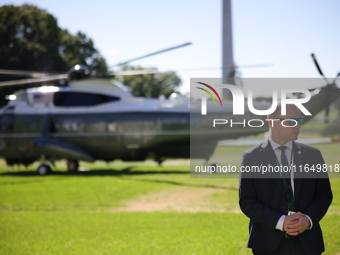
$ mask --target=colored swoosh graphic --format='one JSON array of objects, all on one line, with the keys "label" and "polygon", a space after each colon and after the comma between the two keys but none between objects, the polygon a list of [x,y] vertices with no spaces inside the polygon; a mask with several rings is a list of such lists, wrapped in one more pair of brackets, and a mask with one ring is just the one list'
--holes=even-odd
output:
[{"label": "colored swoosh graphic", "polygon": [[215,93],[219,100],[222,107],[222,102],[220,96],[219,95],[213,87],[207,84],[200,82],[196,82],[202,85],[207,86],[209,88]]},{"label": "colored swoosh graphic", "polygon": [[216,106],[217,104],[213,96],[208,90],[198,87],[197,88],[202,90],[209,94],[213,100],[215,104]]}]

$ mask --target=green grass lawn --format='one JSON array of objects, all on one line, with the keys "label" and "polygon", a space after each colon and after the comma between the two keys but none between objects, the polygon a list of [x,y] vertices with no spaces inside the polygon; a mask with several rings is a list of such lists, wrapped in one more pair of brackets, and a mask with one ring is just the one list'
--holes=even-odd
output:
[{"label": "green grass lawn", "polygon": [[[238,178],[190,178],[188,161],[171,161],[160,167],[148,161],[143,163],[129,163],[115,162],[107,165],[99,161],[96,165],[81,163],[82,169],[91,169],[91,171],[72,173],[63,172],[63,163],[58,163],[58,169],[49,176],[36,176],[34,167],[26,169],[22,167],[10,168],[0,163],[0,254],[121,254],[251,254],[250,250],[245,248],[248,236],[248,219],[238,211]],[[326,246],[326,254],[340,254],[340,179],[332,177],[331,182],[334,195],[334,199],[328,213],[321,222]],[[160,202],[172,199],[180,201],[185,198],[181,211],[172,209],[147,212],[127,212],[118,210],[136,201],[147,204],[153,201]],[[340,142],[326,145],[316,145],[322,152],[328,165],[339,163]],[[239,165],[242,152],[248,147],[217,147],[215,155],[228,157],[231,163]],[[173,197],[173,193],[179,196]]]},{"label": "green grass lawn", "polygon": [[63,212],[59,213],[47,212],[19,213],[4,214],[2,227],[0,231],[1,235],[0,245],[2,254],[124,254],[246,254],[245,244],[247,237],[246,231],[241,231],[239,227],[246,227],[247,219],[242,214],[209,213],[111,213],[99,212],[95,213],[83,212]]}]

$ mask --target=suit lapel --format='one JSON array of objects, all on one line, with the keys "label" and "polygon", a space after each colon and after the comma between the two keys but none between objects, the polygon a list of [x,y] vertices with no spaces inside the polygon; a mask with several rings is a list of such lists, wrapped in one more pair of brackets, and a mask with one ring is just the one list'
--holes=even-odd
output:
[{"label": "suit lapel", "polygon": [[[265,162],[271,166],[275,167],[276,166],[278,165],[276,158],[276,156],[268,139],[267,141],[263,142],[261,146],[260,153],[263,159],[263,162]],[[285,198],[285,193],[282,179],[280,173],[281,172],[273,173],[273,178],[280,191]]]},{"label": "suit lapel", "polygon": [[295,173],[294,180],[294,192],[295,204],[297,205],[301,188],[301,183],[302,185],[303,178],[295,178],[295,176],[301,175],[299,166],[302,165],[303,167],[304,163],[305,155],[306,155],[305,151],[302,147],[301,144],[296,144],[298,143],[293,142],[293,157],[296,172],[300,173],[298,174]]}]

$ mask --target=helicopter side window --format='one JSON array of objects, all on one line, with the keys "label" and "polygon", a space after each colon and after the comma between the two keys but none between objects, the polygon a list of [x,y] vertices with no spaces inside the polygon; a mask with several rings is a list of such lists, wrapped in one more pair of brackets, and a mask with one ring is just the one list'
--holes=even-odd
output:
[{"label": "helicopter side window", "polygon": [[35,93],[37,94],[33,94],[33,104],[36,105],[48,105],[51,101],[51,94],[47,93]]},{"label": "helicopter side window", "polygon": [[116,101],[120,100],[119,99],[118,97],[110,96],[99,94],[90,93],[78,92],[56,92],[54,95],[54,104],[55,106],[64,107],[71,107],[90,106],[94,106],[100,104]]},{"label": "helicopter side window", "polygon": [[14,126],[14,114],[4,114],[1,116],[0,114],[0,131],[12,131]]}]

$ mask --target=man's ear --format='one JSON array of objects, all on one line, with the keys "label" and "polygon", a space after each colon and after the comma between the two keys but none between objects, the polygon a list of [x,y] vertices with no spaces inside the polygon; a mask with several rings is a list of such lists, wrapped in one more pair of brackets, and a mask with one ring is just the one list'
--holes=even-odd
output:
[{"label": "man's ear", "polygon": [[269,127],[272,128],[274,126],[272,126],[273,124],[273,120],[269,120],[268,123]]}]

